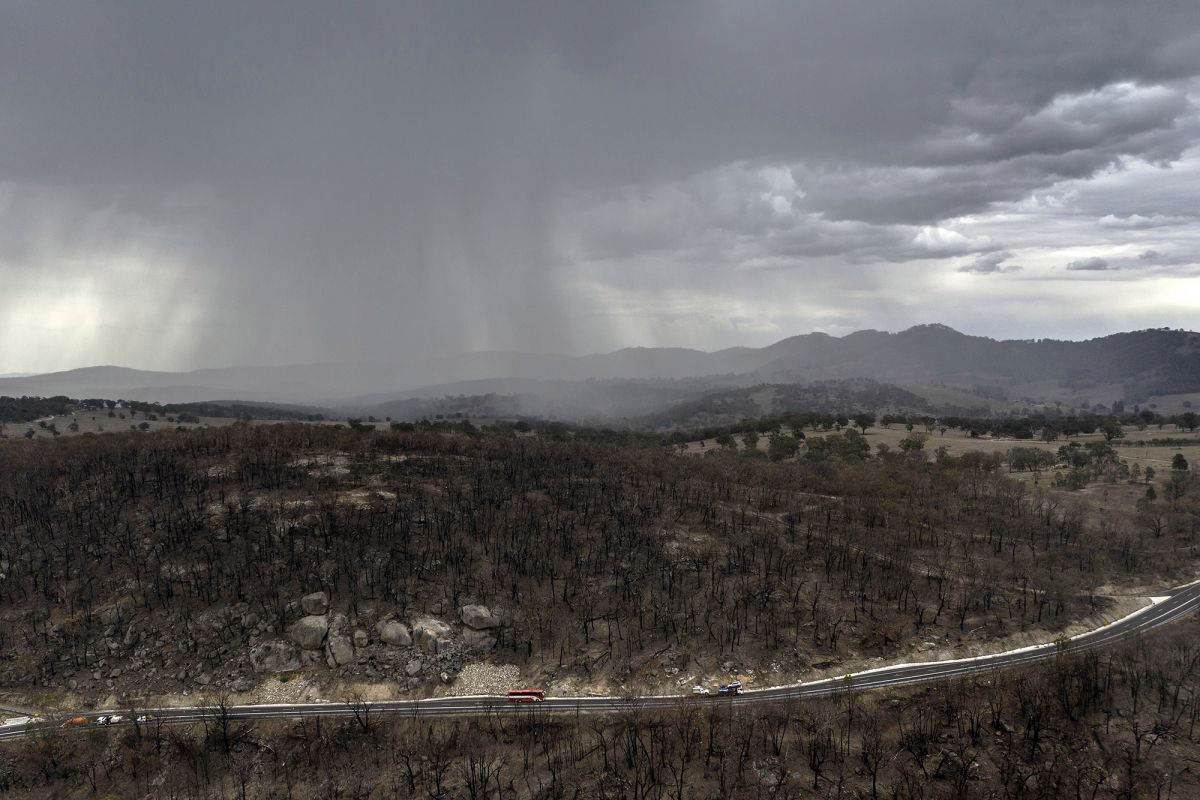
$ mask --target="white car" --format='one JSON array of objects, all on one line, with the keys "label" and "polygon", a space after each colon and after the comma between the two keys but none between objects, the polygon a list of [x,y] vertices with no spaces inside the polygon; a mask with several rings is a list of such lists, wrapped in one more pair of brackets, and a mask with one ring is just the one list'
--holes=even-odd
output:
[{"label": "white car", "polygon": [[96,724],[105,725],[111,725],[112,719],[109,715],[103,715],[96,718]]},{"label": "white car", "polygon": [[692,695],[708,695],[709,691],[703,686],[697,685],[692,687]]}]

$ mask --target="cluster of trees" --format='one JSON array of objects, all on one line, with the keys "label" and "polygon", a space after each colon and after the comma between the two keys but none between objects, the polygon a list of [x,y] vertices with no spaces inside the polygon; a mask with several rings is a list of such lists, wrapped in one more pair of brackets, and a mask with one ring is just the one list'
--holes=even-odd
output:
[{"label": "cluster of trees", "polygon": [[947,416],[938,418],[938,426],[963,430],[973,436],[988,435],[1019,439],[1040,439],[1050,441],[1086,434],[1102,433],[1108,441],[1124,437],[1124,426],[1135,426],[1143,429],[1152,424],[1162,428],[1168,425],[1190,432],[1200,426],[1200,416],[1190,411],[1171,416],[1162,416],[1148,409],[1136,413],[1104,415],[1091,414],[1075,415],[1060,415],[1006,416],[975,418]]},{"label": "cluster of trees", "polygon": [[161,404],[152,402],[134,401],[116,401],[129,408],[148,415],[153,414],[160,416],[174,415],[183,422],[185,417],[198,421],[198,417],[234,418],[246,420],[256,419],[315,421],[322,421],[326,419],[325,413],[312,409],[273,404],[258,404],[242,402],[198,402]]},{"label": "cluster of trees", "polygon": [[79,407],[79,402],[64,396],[58,396],[45,398],[39,397],[16,397],[0,396],[0,423],[19,423],[28,422],[45,417],[56,416],[69,413]]},{"label": "cluster of trees", "polygon": [[[1011,471],[1027,471],[1037,473],[1054,468],[1067,469],[1066,477],[1060,475],[1060,482],[1069,488],[1082,488],[1095,479],[1113,483],[1135,478],[1140,481],[1143,476],[1140,466],[1135,465],[1136,471],[1120,458],[1116,449],[1109,442],[1072,442],[1059,447],[1056,452],[1042,447],[1014,447],[1007,452],[1005,458]],[[1150,467],[1144,480],[1150,481],[1156,472]]]},{"label": "cluster of trees", "polygon": [[44,417],[63,416],[86,411],[114,411],[119,408],[141,413],[145,416],[175,416],[182,421],[195,420],[202,416],[224,418],[244,418],[317,421],[324,420],[325,416],[312,410],[279,405],[232,402],[202,402],[163,404],[151,402],[118,400],[95,398],[74,399],[66,396],[42,397],[15,397],[0,396],[0,423],[30,422]]},{"label": "cluster of trees", "polygon": [[81,789],[93,796],[184,798],[339,798],[373,800],[396,797],[529,798],[580,797],[777,799],[949,800],[1185,798],[1200,795],[1195,762],[1200,690],[1200,627],[1190,621],[1178,632],[1129,643],[1117,651],[1063,656],[1048,666],[885,695],[846,692],[832,698],[757,706],[684,702],[668,711],[635,710],[613,715],[558,717],[532,709],[480,717],[423,719],[383,716],[360,703],[353,718],[252,724],[230,721],[214,701],[215,719],[187,729],[152,723],[106,732],[50,732],[0,749],[0,791],[10,798],[56,798]]},{"label": "cluster of trees", "polygon": [[[1149,412],[1124,417],[1092,415],[1028,416],[1015,415],[980,417],[965,417],[953,415],[906,414],[888,413],[877,416],[870,411],[852,410],[838,413],[814,412],[791,412],[744,419],[730,424],[675,431],[662,436],[662,441],[675,444],[708,439],[727,445],[748,434],[771,435],[786,428],[801,433],[806,429],[814,431],[840,431],[855,426],[864,433],[872,427],[904,426],[908,431],[945,434],[949,430],[960,430],[972,437],[989,436],[1022,440],[1040,440],[1050,442],[1081,435],[1102,434],[1108,443],[1124,438],[1124,427],[1130,425],[1145,427],[1143,416]],[[1189,411],[1170,417],[1153,416],[1154,423],[1162,427],[1170,424],[1181,430],[1191,432],[1200,427],[1200,416]]]},{"label": "cluster of trees", "polygon": [[[741,427],[745,418],[778,417],[799,409],[819,415],[836,417],[848,409],[859,409],[874,413],[886,409],[907,409],[917,412],[930,413],[935,410],[927,400],[898,386],[866,379],[849,379],[800,384],[766,384],[722,390],[675,405],[664,411],[644,416],[634,420],[635,427],[648,430],[697,430],[707,428]],[[966,409],[947,409],[966,414]],[[987,409],[974,409],[985,414]]]},{"label": "cluster of trees", "polygon": [[[727,425],[713,426],[689,430],[678,430],[660,437],[664,443],[680,444],[698,440],[705,441],[711,439],[719,444],[727,446],[733,443],[735,438],[757,442],[759,435],[770,436],[789,429],[795,438],[803,441],[805,428],[815,432],[839,432],[852,426],[861,428],[863,432],[876,425],[876,416],[870,412],[854,411],[831,413],[812,411],[798,411],[779,414],[748,418]],[[902,419],[886,415],[884,419]]]},{"label": "cluster of trees", "polygon": [[[1152,482],[1158,473],[1152,465],[1130,464],[1119,456],[1118,450],[1110,442],[1072,442],[1053,451],[1040,447],[1014,447],[1003,456],[1010,471],[1028,471],[1036,474],[1055,468],[1054,484],[1060,487],[1075,490],[1084,488],[1093,482],[1117,483],[1122,482],[1147,484],[1147,500],[1153,501],[1159,495]],[[1162,487],[1170,498],[1182,498],[1188,495],[1193,483],[1189,462],[1182,453],[1174,453],[1170,463],[1170,470],[1164,477]]]}]

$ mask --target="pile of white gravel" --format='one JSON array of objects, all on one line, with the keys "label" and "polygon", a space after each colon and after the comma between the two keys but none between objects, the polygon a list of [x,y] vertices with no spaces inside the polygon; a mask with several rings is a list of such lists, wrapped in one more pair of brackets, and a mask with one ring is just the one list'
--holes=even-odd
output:
[{"label": "pile of white gravel", "polygon": [[449,689],[449,694],[458,696],[473,695],[502,695],[512,688],[521,688],[520,669],[515,665],[503,665],[480,662],[473,662],[463,667]]}]

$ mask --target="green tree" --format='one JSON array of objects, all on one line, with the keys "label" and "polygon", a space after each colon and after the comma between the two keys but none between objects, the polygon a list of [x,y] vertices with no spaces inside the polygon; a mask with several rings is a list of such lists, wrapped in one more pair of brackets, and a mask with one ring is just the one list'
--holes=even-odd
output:
[{"label": "green tree", "polygon": [[1124,438],[1125,434],[1123,428],[1117,420],[1112,418],[1106,418],[1100,424],[1099,428],[1104,437],[1106,442],[1111,441],[1114,439]]},{"label": "green tree", "polygon": [[1177,471],[1186,471],[1190,468],[1188,462],[1182,453],[1176,453],[1172,460],[1172,470]]},{"label": "green tree", "polygon": [[781,461],[796,454],[799,447],[799,443],[797,439],[792,436],[785,435],[781,433],[774,433],[769,437],[768,454],[771,461]]},{"label": "green tree", "polygon": [[1010,471],[1030,471],[1036,473],[1053,466],[1059,460],[1055,454],[1043,449],[1034,447],[1015,447],[1009,451],[1008,456]]},{"label": "green tree", "polygon": [[854,425],[861,429],[863,434],[876,423],[875,415],[865,412],[854,415],[853,419]]},{"label": "green tree", "polygon": [[1179,500],[1188,494],[1195,480],[1189,471],[1183,470],[1177,470],[1172,472],[1171,477],[1165,482],[1163,486],[1167,499],[1172,502]]}]

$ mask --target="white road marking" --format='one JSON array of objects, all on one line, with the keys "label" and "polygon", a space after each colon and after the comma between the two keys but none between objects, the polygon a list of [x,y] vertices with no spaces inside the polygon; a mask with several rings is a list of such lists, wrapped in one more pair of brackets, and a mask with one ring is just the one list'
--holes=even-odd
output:
[{"label": "white road marking", "polygon": [[[737,696],[696,698],[690,695],[656,695],[630,698],[611,697],[549,698],[537,707],[510,704],[504,696],[467,696],[368,703],[371,712],[419,716],[506,713],[539,713],[535,707],[549,712],[604,713],[643,707],[662,708],[690,702],[752,704],[919,683],[1045,661],[1061,648],[1066,652],[1079,652],[1104,646],[1169,623],[1200,608],[1200,580],[1172,589],[1172,594],[1150,597],[1150,604],[1108,624],[1059,642],[1043,643],[994,654],[951,660],[895,664],[817,681],[747,691]],[[267,704],[227,707],[225,711],[231,719],[274,719],[313,716],[353,716],[354,705],[323,702],[310,704]],[[158,718],[142,724],[157,722],[176,724],[216,719],[223,712],[212,707],[142,709]],[[10,722],[0,728],[0,740],[16,739],[31,732],[55,727],[52,723],[19,724]],[[120,711],[89,711],[83,715],[91,719]]]}]

